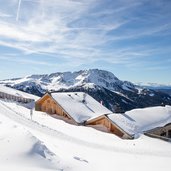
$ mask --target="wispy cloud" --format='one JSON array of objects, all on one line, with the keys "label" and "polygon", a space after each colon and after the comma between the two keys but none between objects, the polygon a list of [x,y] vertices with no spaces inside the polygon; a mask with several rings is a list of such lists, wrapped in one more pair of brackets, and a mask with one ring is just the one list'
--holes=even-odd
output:
[{"label": "wispy cloud", "polygon": [[4,13],[0,12],[0,18],[8,18],[12,16],[9,14]]},{"label": "wispy cloud", "polygon": [[[17,23],[13,22],[0,21],[0,35],[3,39],[7,38],[3,42],[9,42],[8,38],[9,39],[15,40],[17,44],[17,42],[28,42],[31,46],[35,47],[35,41],[38,50],[43,48],[42,44],[50,42],[56,52],[59,50],[54,47],[63,46],[65,50],[65,48],[72,44],[72,48],[75,47],[80,47],[82,50],[85,46],[90,47],[93,45],[102,45],[105,41],[105,34],[109,31],[116,29],[125,24],[125,21],[118,21],[111,23],[112,22],[106,23],[101,23],[94,21],[92,26],[89,26],[90,22],[83,18],[86,18],[91,7],[96,1],[90,0],[89,2],[85,1],[72,1],[68,0],[62,1],[57,1],[51,0],[49,1],[37,1],[37,7],[34,12],[29,9],[32,14],[25,14],[21,8],[20,15],[21,19]],[[19,1],[17,16],[18,21],[20,5],[21,1]],[[22,4],[23,8],[27,8],[23,5],[26,1],[23,0]],[[27,1],[28,4],[31,1]],[[76,20],[80,20],[79,22]]]},{"label": "wispy cloud", "polygon": [[42,65],[54,67],[58,66],[58,64],[56,64],[49,62],[45,61],[41,60],[43,61],[29,59],[19,58],[14,55],[3,55],[5,56],[0,56],[0,60],[9,61],[15,62],[19,64],[27,64],[36,65],[40,65],[41,66]]},{"label": "wispy cloud", "polygon": [[[147,0],[116,0],[115,2],[110,0],[105,1],[101,0],[61,0],[21,0],[8,0],[4,5],[7,9],[4,13],[0,11],[0,45],[20,50],[23,54],[38,54],[47,55],[57,59],[59,56],[64,58],[70,62],[74,59],[76,63],[81,65],[87,60],[94,62],[102,59],[112,63],[119,63],[126,64],[134,62],[136,58],[143,58],[145,59],[157,53],[151,50],[152,45],[150,43],[142,47],[141,43],[135,45],[134,40],[146,37],[150,38],[152,36],[170,35],[171,26],[167,19],[165,24],[163,15],[158,15],[158,21],[156,18],[157,13],[151,12],[149,15],[149,11],[155,9],[149,9]],[[164,14],[159,4],[153,4],[153,8],[159,8],[162,14]],[[168,12],[166,12],[166,19],[170,16]],[[25,58],[21,61],[29,62]],[[145,19],[140,16],[144,13]],[[14,10],[10,11],[9,5]],[[125,45],[125,41],[130,41],[130,42]],[[151,19],[148,21],[148,16]],[[163,1],[157,1],[161,3]]]}]

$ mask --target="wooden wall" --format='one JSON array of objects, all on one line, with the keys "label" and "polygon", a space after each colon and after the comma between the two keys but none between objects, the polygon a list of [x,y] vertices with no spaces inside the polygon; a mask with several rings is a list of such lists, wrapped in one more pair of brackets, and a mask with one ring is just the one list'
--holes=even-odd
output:
[{"label": "wooden wall", "polygon": [[64,117],[68,119],[72,119],[67,112],[65,112],[63,108],[49,95],[45,95],[42,100],[41,100],[37,102],[36,101],[36,105],[35,110],[40,111],[46,112],[47,113],[51,115],[54,114],[56,114],[60,116]]},{"label": "wooden wall", "polygon": [[171,138],[171,124],[167,124],[166,126],[157,128],[149,131],[147,131],[147,133],[156,135],[161,136],[168,138]]},{"label": "wooden wall", "polygon": [[100,117],[100,118],[95,120],[95,118],[92,122],[90,121],[86,124],[90,126],[93,125],[102,125],[106,127],[109,131],[110,132],[122,138],[124,137],[124,133],[118,128],[117,127],[117,126],[112,123],[109,119],[104,116],[105,117]]}]

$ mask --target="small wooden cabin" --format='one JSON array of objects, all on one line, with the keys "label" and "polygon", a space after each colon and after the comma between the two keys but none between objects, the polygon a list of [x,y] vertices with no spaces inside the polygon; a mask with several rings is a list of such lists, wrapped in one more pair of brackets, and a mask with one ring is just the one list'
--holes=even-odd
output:
[{"label": "small wooden cabin", "polygon": [[92,118],[101,116],[105,114],[111,113],[113,113],[93,98],[87,94],[83,92],[63,92],[61,93],[53,92],[51,93],[47,93],[35,103],[35,109],[38,111],[42,111],[47,113],[51,115],[55,114],[63,117],[67,119],[71,120],[76,124],[81,125],[85,125],[86,121]]},{"label": "small wooden cabin", "polygon": [[[164,106],[166,107],[160,106],[156,106],[158,107],[152,107],[132,110],[125,113],[119,114],[120,113],[114,114],[108,114],[106,117],[111,123],[114,127],[121,131],[121,132],[125,134],[122,136],[122,134],[115,132],[118,136],[120,136],[128,138],[132,137],[132,138],[139,134],[143,134],[158,138],[165,139],[163,138],[167,139],[171,138],[171,106]],[[109,130],[113,131],[109,125],[109,121],[108,124],[105,125],[109,127]]]},{"label": "small wooden cabin", "polygon": [[124,130],[111,120],[109,119],[107,115],[104,115],[93,119],[86,122],[86,125],[93,126],[91,127],[99,125],[106,127],[104,128],[107,128],[108,132],[112,133],[120,137],[120,138],[127,139],[132,139],[133,137],[126,132]]},{"label": "small wooden cabin", "polygon": [[36,100],[35,106],[35,110],[40,111],[46,112],[47,113],[51,115],[56,114],[65,118],[71,120],[75,123],[76,123],[74,119],[67,113],[69,112],[66,112],[62,106],[52,97],[50,93],[46,93],[44,96],[37,101]]},{"label": "small wooden cabin", "polygon": [[156,137],[154,136],[158,137],[162,137],[171,139],[171,123],[167,124],[166,125],[162,127],[158,127],[151,130],[146,131],[145,134],[151,136],[149,135]]}]

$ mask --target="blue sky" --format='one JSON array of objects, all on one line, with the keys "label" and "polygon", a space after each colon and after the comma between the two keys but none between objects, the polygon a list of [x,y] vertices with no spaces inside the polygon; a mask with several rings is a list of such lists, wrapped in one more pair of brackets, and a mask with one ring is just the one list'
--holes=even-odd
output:
[{"label": "blue sky", "polygon": [[32,74],[41,74],[61,71],[74,71],[82,69],[96,68],[103,69],[113,72],[118,78],[135,82],[142,82],[171,83],[170,75],[171,71],[171,0],[20,0],[0,0],[0,16],[0,79],[20,77]]}]

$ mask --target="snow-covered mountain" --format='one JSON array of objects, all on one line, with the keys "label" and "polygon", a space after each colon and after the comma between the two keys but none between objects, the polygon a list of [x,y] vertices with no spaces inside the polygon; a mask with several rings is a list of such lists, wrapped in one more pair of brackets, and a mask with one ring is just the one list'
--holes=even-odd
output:
[{"label": "snow-covered mountain", "polygon": [[99,101],[103,101],[103,103],[106,107],[115,112],[120,111],[118,112],[123,112],[134,108],[141,107],[155,106],[163,104],[171,104],[171,98],[170,96],[160,92],[158,92],[137,86],[130,82],[126,81],[122,81],[117,78],[113,73],[107,71],[96,69],[91,69],[89,70],[83,70],[75,72],[59,72],[51,74],[39,75],[35,75],[27,76],[23,78],[18,78],[0,81],[0,83],[29,93],[41,96],[47,91],[82,91],[86,92],[92,96]]},{"label": "snow-covered mountain", "polygon": [[157,91],[166,93],[170,95],[171,95],[171,84],[165,84],[151,83],[138,83],[136,84],[145,88],[151,89]]},{"label": "snow-covered mountain", "polygon": [[57,91],[61,89],[68,89],[80,86],[82,86],[86,88],[96,88],[96,86],[98,86],[103,87],[112,91],[118,91],[122,88],[128,90],[132,90],[136,87],[131,83],[126,81],[122,81],[118,79],[115,75],[110,72],[102,70],[95,69],[91,69],[89,70],[83,70],[76,72],[62,72],[64,73],[59,72],[48,75],[35,75],[27,76],[23,78],[18,78],[9,80],[5,80],[0,82],[1,84],[5,84],[19,89],[23,89],[25,91],[29,91],[27,90],[31,87],[33,88],[35,85],[37,89],[41,93],[43,94],[46,90],[53,90]]}]

